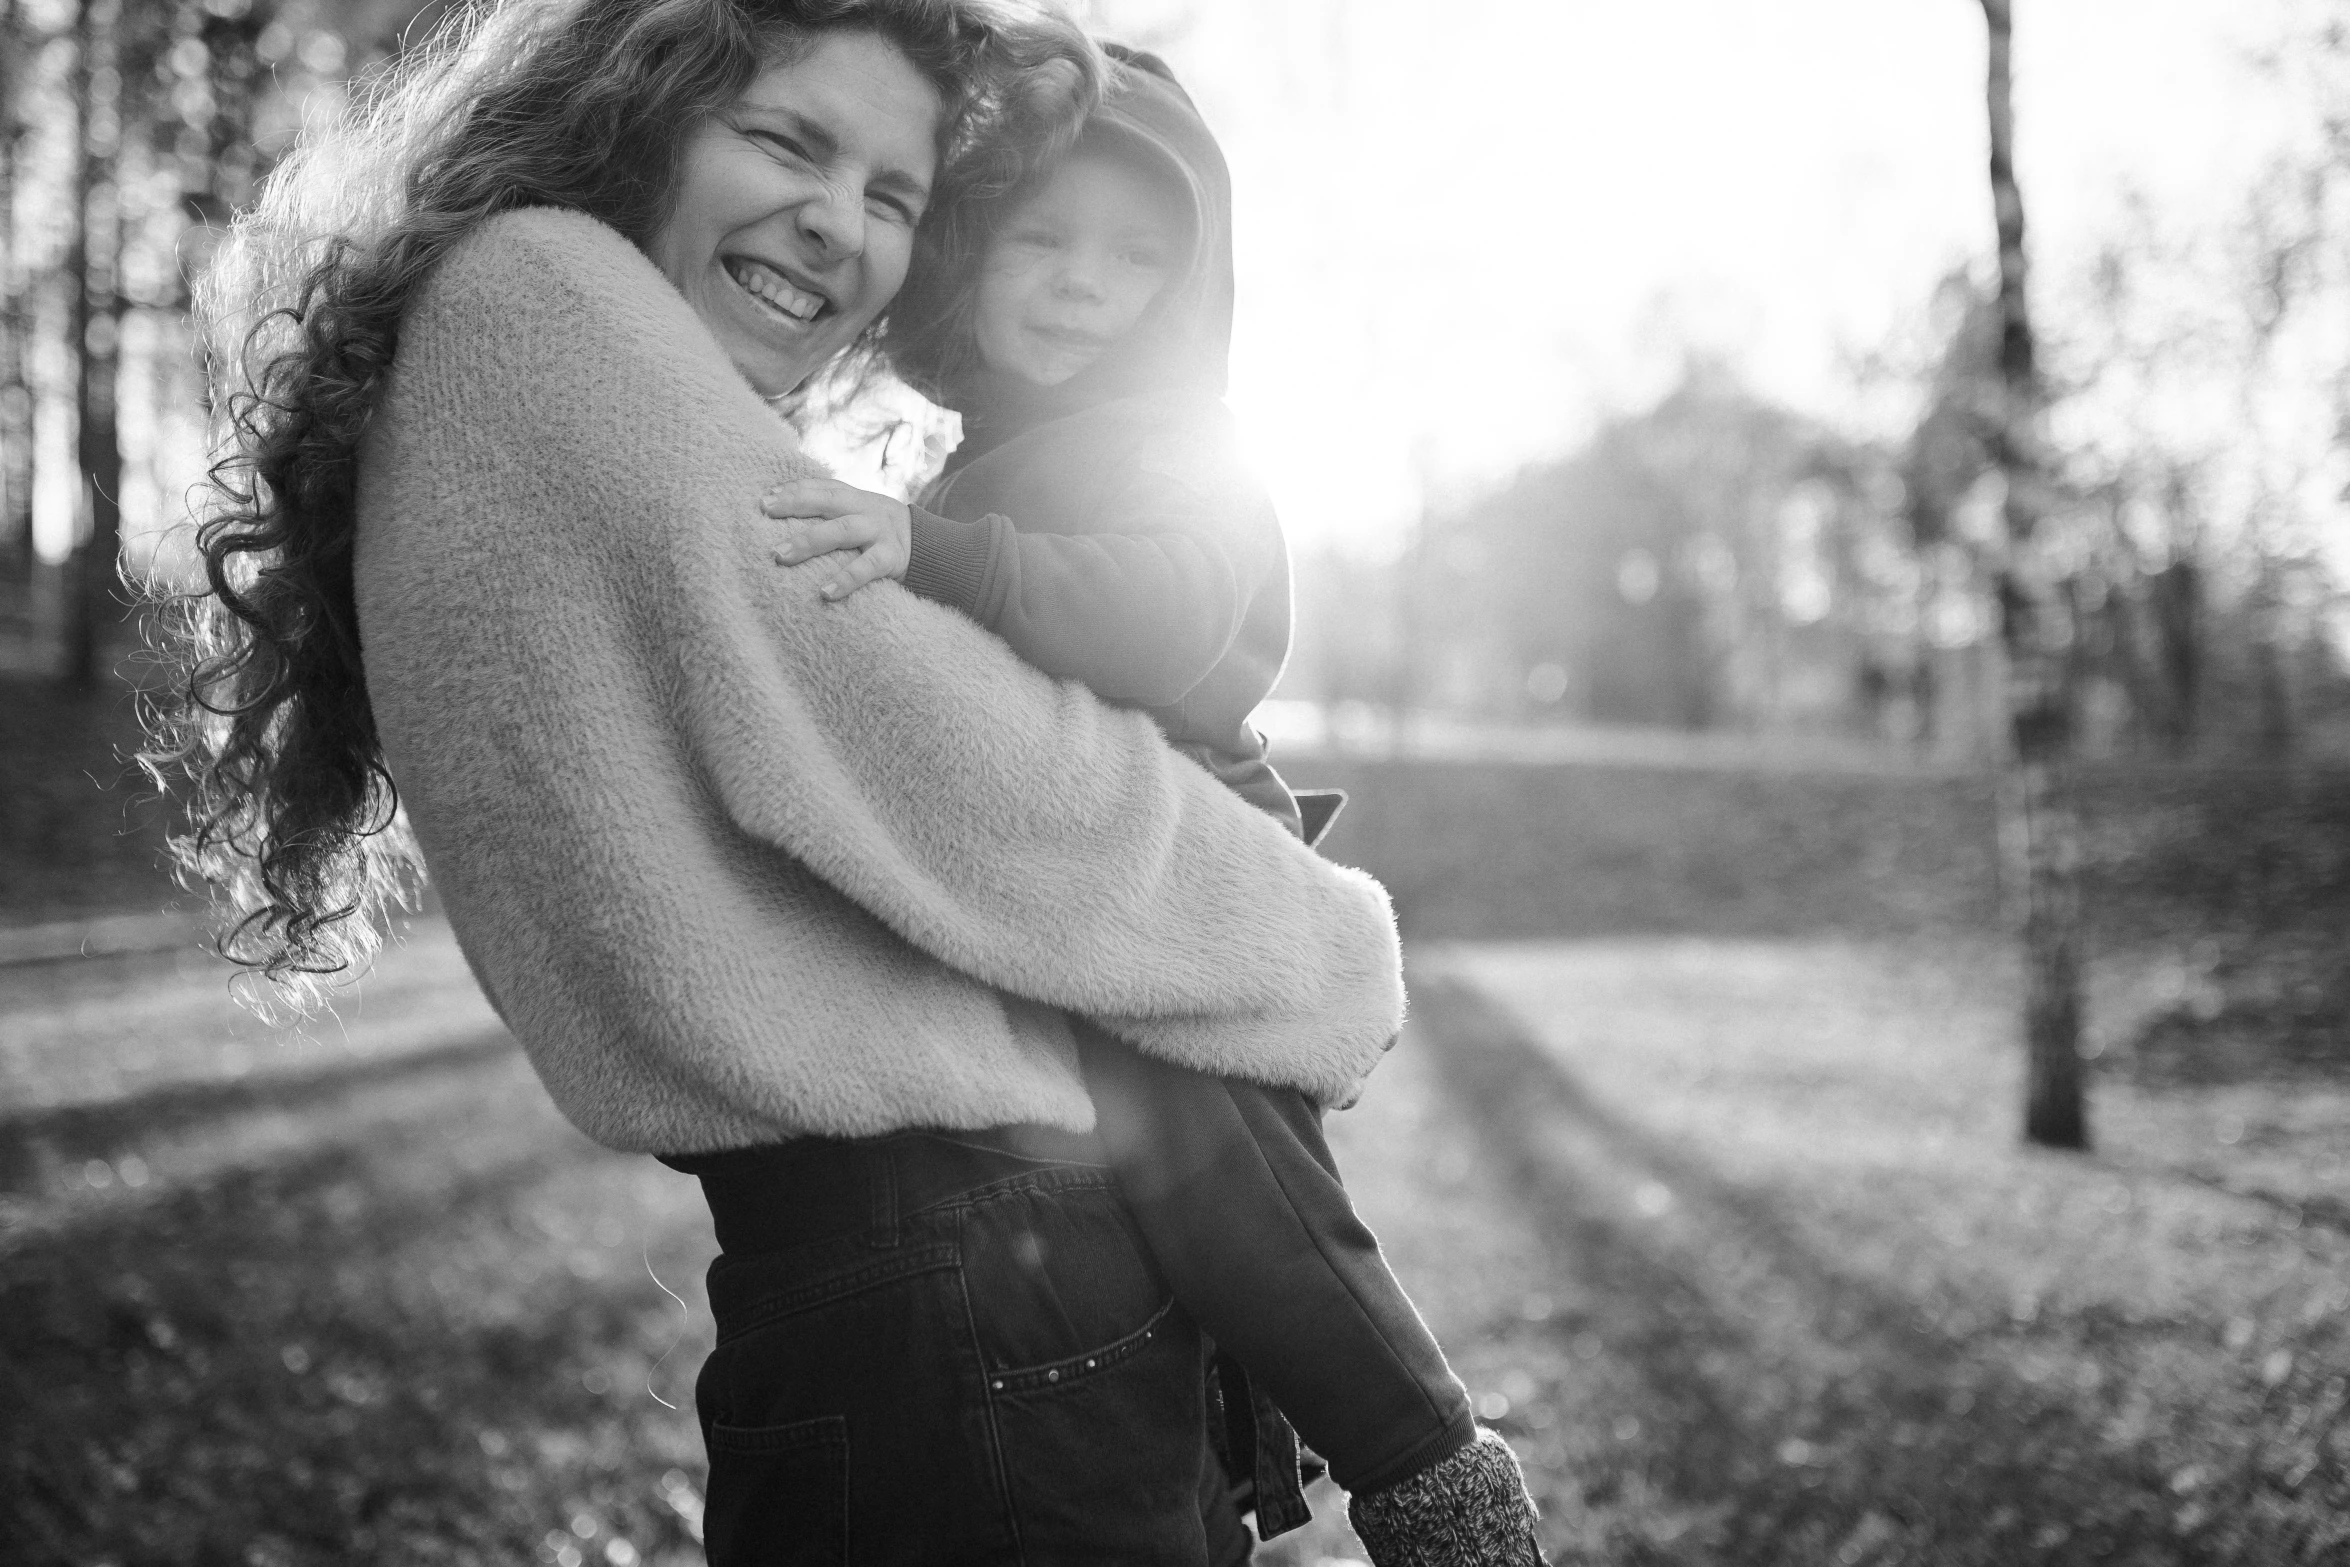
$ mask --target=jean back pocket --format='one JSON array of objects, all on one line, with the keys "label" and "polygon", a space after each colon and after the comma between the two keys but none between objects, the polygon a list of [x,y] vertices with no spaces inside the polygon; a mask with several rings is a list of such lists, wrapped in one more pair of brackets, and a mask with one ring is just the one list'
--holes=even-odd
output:
[{"label": "jean back pocket", "polygon": [[711,1470],[704,1518],[705,1546],[712,1567],[754,1562],[801,1567],[839,1567],[848,1560],[848,1432],[846,1419],[835,1414],[773,1427],[747,1428],[714,1424],[707,1433]]},{"label": "jean back pocket", "polygon": [[1204,1567],[1207,1555],[1198,1487],[1207,1455],[1201,1350],[1197,1330],[1168,1293],[1114,1189],[1012,1192],[973,1206],[963,1229],[963,1255],[1011,1505],[1026,1567],[1079,1567],[1114,1561],[1125,1567]]}]

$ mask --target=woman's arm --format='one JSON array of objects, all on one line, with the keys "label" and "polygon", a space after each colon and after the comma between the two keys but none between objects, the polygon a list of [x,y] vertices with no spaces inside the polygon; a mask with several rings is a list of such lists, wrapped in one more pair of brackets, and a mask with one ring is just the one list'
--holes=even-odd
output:
[{"label": "woman's arm", "polygon": [[771,561],[782,527],[757,513],[757,498],[773,481],[811,472],[656,271],[612,231],[578,216],[534,211],[494,221],[450,258],[404,329],[398,376],[430,387],[410,401],[423,426],[402,433],[466,479],[448,498],[482,519],[466,541],[482,558],[451,570],[510,571],[515,560],[547,563],[544,592],[562,599],[566,572],[597,580],[617,623],[560,633],[631,640],[688,757],[734,830],[794,857],[923,951],[1001,990],[1099,1017],[1144,1048],[1202,1069],[1323,1088],[1367,1071],[1401,1020],[1400,962],[1384,893],[1367,877],[1327,864],[1165,746],[1148,719],[1039,674],[966,619],[886,585],[832,605],[819,598],[820,566],[778,570]]}]

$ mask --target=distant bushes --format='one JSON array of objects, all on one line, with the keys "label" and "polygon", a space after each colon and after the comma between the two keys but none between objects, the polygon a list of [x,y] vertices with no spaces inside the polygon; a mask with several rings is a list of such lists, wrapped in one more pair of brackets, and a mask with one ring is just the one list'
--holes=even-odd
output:
[{"label": "distant bushes", "polygon": [[0,924],[24,924],[104,913],[153,912],[174,898],[176,891],[162,864],[164,808],[125,759],[139,736],[129,689],[109,687],[91,695],[45,681],[0,677]]},{"label": "distant bushes", "polygon": [[[2001,920],[1994,781],[1986,775],[1918,770],[1865,772],[1726,766],[1565,765],[1291,754],[1280,760],[1295,784],[1345,787],[1353,797],[1327,843],[1331,854],[1377,873],[1395,895],[1407,932],[1426,939],[1684,931],[1893,933],[1992,928]],[[2188,768],[2086,769],[2076,781],[2085,821],[2085,884],[2092,932],[2118,941],[2222,930],[2234,936],[2342,920],[2350,899],[2350,772]]]}]

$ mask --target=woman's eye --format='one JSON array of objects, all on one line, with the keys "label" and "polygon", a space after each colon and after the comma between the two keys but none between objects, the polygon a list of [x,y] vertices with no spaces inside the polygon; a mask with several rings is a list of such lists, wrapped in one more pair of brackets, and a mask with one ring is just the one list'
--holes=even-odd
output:
[{"label": "woman's eye", "polygon": [[868,204],[889,220],[911,226],[917,224],[921,215],[910,203],[901,198],[880,194],[868,196]]},{"label": "woman's eye", "polygon": [[751,133],[754,138],[765,142],[802,162],[812,161],[803,147],[790,137],[773,131],[758,130]]}]

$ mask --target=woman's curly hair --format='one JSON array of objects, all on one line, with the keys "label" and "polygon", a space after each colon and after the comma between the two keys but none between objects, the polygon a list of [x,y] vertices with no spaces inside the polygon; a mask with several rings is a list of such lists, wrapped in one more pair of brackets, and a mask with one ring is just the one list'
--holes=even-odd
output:
[{"label": "woman's curly hair", "polygon": [[[680,153],[694,127],[740,95],[762,69],[798,58],[828,31],[863,31],[889,39],[942,94],[940,206],[999,185],[1009,144],[1042,144],[1081,119],[1099,94],[1100,56],[1074,24],[1028,0],[479,0],[358,90],[343,119],[304,139],[233,226],[199,292],[219,428],[196,533],[205,587],[188,593],[154,589],[150,636],[173,681],[148,710],[149,744],[140,759],[161,786],[182,792],[187,822],[171,843],[184,880],[210,884],[226,910],[221,952],[274,983],[278,998],[304,1011],[323,998],[326,978],[365,964],[380,937],[378,916],[421,882],[422,864],[384,763],[365,683],[353,592],[356,468],[361,439],[397,352],[400,321],[415,290],[452,246],[487,217],[516,207],[551,206],[587,212],[642,245],[664,221]],[[872,358],[878,321],[851,355]]]}]

